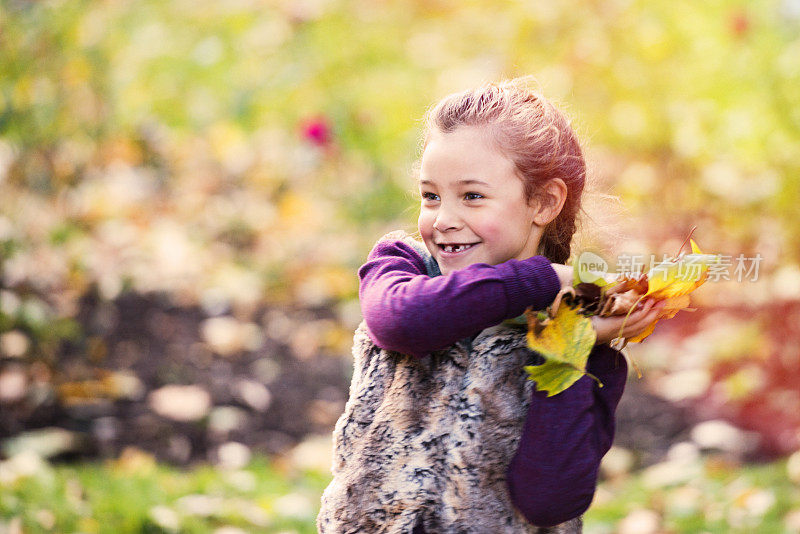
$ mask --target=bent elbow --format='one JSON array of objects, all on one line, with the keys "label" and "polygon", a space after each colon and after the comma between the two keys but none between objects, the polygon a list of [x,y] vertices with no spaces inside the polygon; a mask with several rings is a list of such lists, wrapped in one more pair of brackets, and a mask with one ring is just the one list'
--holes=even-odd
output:
[{"label": "bent elbow", "polygon": [[564,503],[560,503],[556,500],[546,503],[539,503],[521,508],[520,511],[531,524],[540,527],[552,527],[564,523],[581,515],[588,509],[591,503],[591,498],[576,504],[568,509]]},{"label": "bent elbow", "polygon": [[373,309],[368,313],[364,313],[364,319],[373,342],[379,347],[383,349],[410,355],[420,356],[423,352],[416,342],[417,335],[410,326],[391,313]]},{"label": "bent elbow", "polygon": [[589,507],[593,499],[594,491],[587,493],[562,493],[538,487],[534,498],[519,499],[515,489],[514,478],[508,480],[513,504],[525,518],[533,525],[540,527],[551,527],[566,522],[582,515]]}]

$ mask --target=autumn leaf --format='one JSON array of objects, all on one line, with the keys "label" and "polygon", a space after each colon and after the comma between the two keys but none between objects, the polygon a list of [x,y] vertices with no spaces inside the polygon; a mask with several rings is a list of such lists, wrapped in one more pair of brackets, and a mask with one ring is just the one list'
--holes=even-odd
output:
[{"label": "autumn leaf", "polygon": [[687,308],[690,304],[689,294],[707,280],[709,266],[719,261],[719,255],[704,254],[693,240],[690,240],[693,253],[681,257],[676,260],[662,262],[651,269],[647,276],[648,287],[642,298],[648,297],[666,301],[658,318],[651,323],[646,330],[638,335],[628,339],[629,342],[640,342],[652,333],[658,321],[665,318],[672,318],[679,310]]},{"label": "autumn leaf", "polygon": [[[558,305],[555,317],[543,319],[539,314],[529,313],[529,330],[527,335],[528,347],[541,355],[545,360],[543,364],[525,367],[530,379],[535,381],[537,390],[547,391],[550,397],[567,389],[585,374],[587,360],[596,340],[596,335],[589,318],[582,314],[578,305],[563,301]],[[540,329],[541,323],[545,323],[544,327]]]},{"label": "autumn leaf", "polygon": [[651,269],[647,276],[648,282],[648,289],[644,296],[648,296],[659,300],[686,295],[704,283],[707,276],[709,265],[718,262],[718,255],[706,254],[702,253],[693,240],[691,241],[693,253],[684,256],[676,260],[662,262]]},{"label": "autumn leaf", "polygon": [[658,318],[649,325],[646,330],[638,335],[628,339],[629,342],[640,342],[652,333],[657,323],[661,319],[667,319],[671,318],[679,311],[686,308],[690,305],[690,297],[687,295],[682,295],[680,296],[667,299]]}]

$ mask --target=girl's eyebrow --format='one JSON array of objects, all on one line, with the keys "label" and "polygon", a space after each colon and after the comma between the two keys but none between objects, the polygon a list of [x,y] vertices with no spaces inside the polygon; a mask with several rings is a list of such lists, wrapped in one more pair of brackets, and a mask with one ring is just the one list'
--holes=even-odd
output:
[{"label": "girl's eyebrow", "polygon": [[[488,183],[480,180],[474,179],[463,179],[455,182],[460,185],[481,185],[487,187],[492,187]],[[422,179],[418,181],[420,185],[433,185],[432,180]]]},{"label": "girl's eyebrow", "polygon": [[475,179],[462,179],[464,180],[459,180],[458,183],[464,185],[481,185],[487,187],[492,187],[487,183],[483,181]]}]

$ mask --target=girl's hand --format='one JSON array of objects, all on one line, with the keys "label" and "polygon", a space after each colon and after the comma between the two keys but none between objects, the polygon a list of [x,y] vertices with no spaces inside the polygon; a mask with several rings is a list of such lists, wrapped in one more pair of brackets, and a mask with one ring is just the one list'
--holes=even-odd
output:
[{"label": "girl's hand", "polygon": [[[607,343],[618,337],[627,338],[633,337],[644,331],[651,323],[657,319],[664,306],[664,301],[658,301],[648,298],[638,305],[636,309],[627,317],[623,316],[602,317],[594,316],[590,318],[597,335],[596,344],[602,344]],[[620,335],[620,328],[625,325]]]},{"label": "girl's hand", "polygon": [[556,272],[560,280],[562,289],[573,286],[574,272],[574,267],[556,263],[551,263],[551,265]]}]

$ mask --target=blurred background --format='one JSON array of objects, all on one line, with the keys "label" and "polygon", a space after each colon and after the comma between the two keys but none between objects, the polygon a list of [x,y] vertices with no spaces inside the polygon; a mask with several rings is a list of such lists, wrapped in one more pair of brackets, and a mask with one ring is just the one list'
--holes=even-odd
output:
[{"label": "blurred background", "polygon": [[676,254],[692,226],[701,249],[729,257],[727,270],[693,293],[695,312],[683,311],[630,351],[644,377],[631,376],[619,412],[616,445],[605,458],[595,502],[585,518],[588,533],[725,532],[800,532],[800,1],[576,0],[561,2],[302,0],[45,1],[3,0],[0,4],[0,532],[214,532],[312,533],[321,493],[329,479],[330,433],[348,395],[351,335],[360,320],[356,271],[376,239],[389,230],[415,228],[416,202],[412,175],[425,108],[445,95],[486,81],[528,75],[571,116],[585,147],[593,183],[576,249],[600,251],[614,269],[622,255],[648,260]]}]

